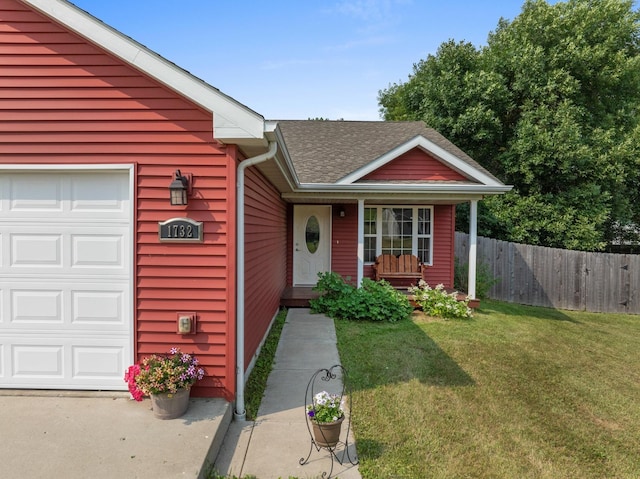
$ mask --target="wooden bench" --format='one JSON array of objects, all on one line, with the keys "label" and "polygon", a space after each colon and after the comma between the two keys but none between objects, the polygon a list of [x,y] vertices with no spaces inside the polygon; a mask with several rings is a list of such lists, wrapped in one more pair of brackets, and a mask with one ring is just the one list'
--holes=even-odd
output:
[{"label": "wooden bench", "polygon": [[416,256],[407,254],[398,256],[388,254],[384,254],[377,257],[376,261],[373,267],[375,272],[375,277],[376,281],[383,279],[390,281],[394,279],[411,280],[418,281],[423,278],[423,270],[424,266]]}]

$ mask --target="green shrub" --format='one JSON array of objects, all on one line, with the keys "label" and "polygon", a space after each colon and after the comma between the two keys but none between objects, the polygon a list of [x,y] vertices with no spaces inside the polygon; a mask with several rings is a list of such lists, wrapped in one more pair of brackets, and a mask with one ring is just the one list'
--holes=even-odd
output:
[{"label": "green shrub", "polygon": [[315,313],[321,313],[333,318],[338,319],[377,321],[386,321],[393,322],[407,318],[411,313],[413,308],[409,302],[407,296],[398,291],[385,281],[376,282],[364,277],[360,289],[344,280],[338,273],[319,273],[319,281],[313,290],[321,292],[320,297],[310,301],[311,311]]},{"label": "green shrub", "polygon": [[409,288],[409,292],[413,294],[416,303],[420,305],[424,313],[431,316],[441,317],[447,319],[465,319],[472,317],[472,311],[468,306],[469,300],[457,301],[457,292],[447,293],[442,284],[438,284],[435,288],[431,288],[425,281],[420,280],[418,286],[413,286]]},{"label": "green shrub", "polygon": [[[498,279],[493,277],[489,266],[486,262],[478,261],[477,263],[476,276],[476,298],[481,299],[487,299],[489,290],[500,281]],[[454,267],[454,288],[466,292],[468,291],[468,263],[461,264],[457,257],[455,258]]]}]

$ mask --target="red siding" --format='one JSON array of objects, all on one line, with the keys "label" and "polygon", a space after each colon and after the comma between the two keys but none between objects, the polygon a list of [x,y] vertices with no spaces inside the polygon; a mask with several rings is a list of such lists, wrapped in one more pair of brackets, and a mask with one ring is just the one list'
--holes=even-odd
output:
[{"label": "red siding", "polygon": [[246,170],[245,189],[245,365],[248,366],[279,307],[281,295],[286,285],[287,251],[287,207],[274,187],[269,183],[253,168]]},{"label": "red siding", "polygon": [[[211,115],[94,46],[13,0],[0,0],[0,162],[7,164],[61,164],[120,163],[136,165],[134,285],[135,350],[138,356],[166,352],[174,345],[197,354],[209,375],[194,388],[193,395],[233,397],[235,375],[233,359],[235,311],[233,307],[234,281],[235,235],[234,210],[236,150],[229,150],[213,141]],[[157,237],[158,222],[178,215],[204,222],[204,244],[160,244]],[[167,186],[176,167],[194,176],[194,193],[187,208],[170,207]],[[198,330],[195,336],[182,336],[175,333],[177,311],[198,311]]]},{"label": "red siding", "polygon": [[433,286],[441,283],[447,288],[453,287],[454,249],[455,209],[455,205],[436,205],[434,208],[434,223],[433,262],[432,266],[427,267],[424,277],[426,282]]},{"label": "red siding", "polygon": [[391,181],[395,180],[434,181],[456,181],[467,180],[466,178],[419,148],[414,148],[365,176],[361,180],[382,180]]},{"label": "red siding", "polygon": [[356,204],[344,204],[345,215],[343,218],[339,216],[340,205],[334,205],[332,217],[332,242],[331,265],[332,271],[336,272],[345,277],[350,276],[354,282],[357,281],[357,227],[358,221]]}]

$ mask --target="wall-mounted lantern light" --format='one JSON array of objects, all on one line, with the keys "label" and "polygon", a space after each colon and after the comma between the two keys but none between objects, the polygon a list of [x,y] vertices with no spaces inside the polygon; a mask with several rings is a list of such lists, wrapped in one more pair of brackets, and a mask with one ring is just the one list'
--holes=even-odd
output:
[{"label": "wall-mounted lantern light", "polygon": [[343,205],[342,204],[339,208],[339,216],[341,217],[345,217],[346,215],[345,209]]},{"label": "wall-mounted lantern light", "polygon": [[191,175],[183,176],[179,170],[175,170],[174,179],[169,186],[170,194],[170,201],[172,206],[188,205],[188,196],[191,192]]}]

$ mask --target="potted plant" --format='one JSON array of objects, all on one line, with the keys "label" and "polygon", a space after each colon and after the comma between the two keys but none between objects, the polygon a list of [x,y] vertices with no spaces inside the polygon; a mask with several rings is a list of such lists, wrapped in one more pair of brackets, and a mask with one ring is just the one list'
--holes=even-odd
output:
[{"label": "potted plant", "polygon": [[152,355],[143,359],[140,363],[130,366],[125,373],[124,379],[127,383],[132,397],[137,401],[142,401],[145,396],[150,396],[155,417],[163,419],[171,419],[182,416],[187,411],[191,386],[198,380],[202,379],[205,373],[204,369],[199,366],[199,362],[193,355],[181,352],[179,348],[173,347],[168,355]]},{"label": "potted plant", "polygon": [[344,407],[344,401],[341,396],[334,394],[330,394],[325,390],[313,396],[312,404],[307,405],[307,415],[312,424],[315,442],[319,447],[335,447],[339,440],[341,425],[345,418]]}]

